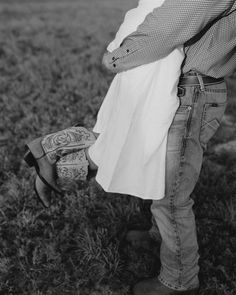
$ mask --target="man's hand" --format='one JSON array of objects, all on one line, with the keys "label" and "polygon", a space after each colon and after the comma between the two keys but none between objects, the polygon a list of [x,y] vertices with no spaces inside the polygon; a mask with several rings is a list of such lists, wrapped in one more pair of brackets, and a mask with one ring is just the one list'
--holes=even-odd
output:
[{"label": "man's hand", "polygon": [[108,70],[113,73],[118,73],[123,71],[120,69],[118,70],[114,61],[113,61],[111,56],[112,54],[107,51],[107,52],[104,53],[102,61],[103,66]]},{"label": "man's hand", "polygon": [[200,32],[203,28],[219,15],[225,11],[232,1],[233,0],[197,0],[166,0],[163,5],[154,9],[151,13],[147,15],[143,23],[139,25],[136,31],[132,33],[123,40],[121,46],[110,53],[110,52],[104,54],[103,61],[104,66],[110,71],[114,73],[118,73],[129,70],[133,68],[159,60],[165,57],[169,54],[176,48],[183,45],[194,36]]},{"label": "man's hand", "polygon": [[108,53],[109,52],[105,52],[103,56],[102,62],[103,66],[107,69],[109,69]]}]

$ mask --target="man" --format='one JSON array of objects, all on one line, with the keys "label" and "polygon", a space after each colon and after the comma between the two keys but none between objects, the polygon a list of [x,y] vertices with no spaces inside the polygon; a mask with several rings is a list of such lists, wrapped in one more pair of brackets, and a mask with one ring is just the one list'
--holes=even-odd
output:
[{"label": "man", "polygon": [[[120,47],[111,53],[106,53],[103,58],[103,63],[113,74],[128,70],[143,64],[153,62],[166,56],[178,46],[185,45],[185,60],[182,66],[182,74],[180,78],[178,94],[180,100],[180,104],[168,134],[168,139],[166,161],[166,190],[165,197],[161,200],[153,201],[151,210],[162,239],[160,256],[161,260],[161,269],[158,277],[142,281],[135,285],[133,291],[134,295],[163,295],[196,294],[199,286],[198,275],[198,247],[196,233],[195,218],[192,210],[193,202],[190,196],[198,179],[202,163],[203,152],[207,143],[218,127],[226,107],[227,96],[225,83],[223,78],[233,72],[236,68],[236,0],[166,0],[161,8],[156,8],[145,20],[138,29],[124,40]],[[145,240],[151,235],[137,231],[136,239]]]}]

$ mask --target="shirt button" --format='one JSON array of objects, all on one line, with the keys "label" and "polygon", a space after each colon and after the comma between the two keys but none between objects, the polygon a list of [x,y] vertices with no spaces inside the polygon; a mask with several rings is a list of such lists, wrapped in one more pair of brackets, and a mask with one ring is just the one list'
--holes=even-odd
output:
[{"label": "shirt button", "polygon": [[113,64],[113,67],[116,67],[116,64]]},{"label": "shirt button", "polygon": [[112,57],[112,60],[115,60],[115,57]]}]

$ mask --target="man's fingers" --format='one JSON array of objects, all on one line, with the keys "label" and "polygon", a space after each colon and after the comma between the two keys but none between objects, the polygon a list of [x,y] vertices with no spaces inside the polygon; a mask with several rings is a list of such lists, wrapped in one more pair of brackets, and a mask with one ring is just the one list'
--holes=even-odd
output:
[{"label": "man's fingers", "polygon": [[102,63],[106,68],[109,68],[109,64],[107,56],[107,54],[106,52],[103,56]]},{"label": "man's fingers", "polygon": [[111,59],[109,53],[105,53],[103,56],[102,63],[104,67],[108,70],[113,73],[118,73],[122,71],[120,70],[118,70],[116,66],[113,65],[116,63],[112,62],[111,63]]}]

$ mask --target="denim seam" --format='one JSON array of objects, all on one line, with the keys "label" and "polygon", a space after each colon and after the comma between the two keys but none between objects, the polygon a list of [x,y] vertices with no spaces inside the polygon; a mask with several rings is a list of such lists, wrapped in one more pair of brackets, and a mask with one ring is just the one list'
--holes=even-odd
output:
[{"label": "denim seam", "polygon": [[[178,282],[178,286],[172,287],[173,288],[177,290],[177,289],[181,288],[182,284],[182,279],[183,265],[181,261],[181,244],[179,231],[175,216],[176,209],[175,200],[176,202],[176,197],[175,197],[178,192],[178,188],[180,183],[180,179],[182,174],[182,170],[184,162],[184,158],[182,156],[180,159],[179,173],[178,173],[172,193],[170,197],[169,204],[171,218],[171,222],[174,230],[175,236],[175,244],[177,248],[176,253],[176,257],[178,265],[179,275]],[[183,142],[184,140],[185,142],[186,138],[184,135]],[[182,147],[181,150],[185,147],[182,143]],[[164,283],[169,285],[167,282]],[[187,128],[185,132],[186,133],[187,132]]]},{"label": "denim seam", "polygon": [[222,94],[227,93],[227,90],[223,89],[214,90],[212,89],[213,90],[207,89],[205,91],[206,93],[210,93],[214,94],[212,93],[217,94],[217,93]]},{"label": "denim seam", "polygon": [[199,284],[197,285],[192,285],[187,288],[182,285],[178,286],[180,287],[175,287],[170,284],[160,275],[159,274],[158,279],[164,286],[165,286],[173,290],[180,291],[184,291],[193,290],[199,288]]},{"label": "denim seam", "polygon": [[[190,84],[179,84],[178,87],[193,87],[200,86],[200,84],[198,83],[192,83]],[[221,80],[221,81],[216,82],[212,83],[204,83],[204,86],[210,86],[218,84],[225,83],[225,82]]]},{"label": "denim seam", "polygon": [[[176,253],[176,257],[179,268],[178,287],[173,288],[178,289],[182,287],[182,281],[183,265],[181,259],[181,253],[182,253],[180,236],[177,222],[175,217],[176,213],[176,204],[175,206],[176,199],[176,195],[178,192],[180,181],[183,171],[183,167],[185,160],[184,155],[186,148],[187,143],[187,139],[189,135],[189,130],[190,130],[193,113],[193,109],[191,109],[189,116],[187,120],[186,128],[185,132],[180,153],[180,161],[179,172],[175,183],[174,188],[170,197],[169,206],[170,206],[171,222],[173,226],[175,235],[175,243],[177,248]],[[196,90],[194,93],[194,102],[196,99]]]},{"label": "denim seam", "polygon": [[158,279],[164,286],[165,286],[173,290],[181,291],[185,291],[187,290],[184,286],[180,285],[177,287],[174,286],[170,284],[160,275],[159,274]]}]

